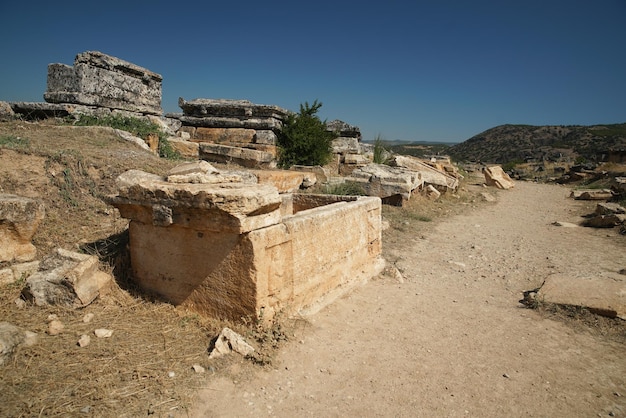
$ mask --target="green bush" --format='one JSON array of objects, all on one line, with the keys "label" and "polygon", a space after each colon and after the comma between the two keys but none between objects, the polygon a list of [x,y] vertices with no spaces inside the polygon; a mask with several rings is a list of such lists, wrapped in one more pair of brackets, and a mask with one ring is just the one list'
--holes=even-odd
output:
[{"label": "green bush", "polygon": [[325,122],[321,121],[317,115],[318,110],[323,104],[316,100],[310,105],[306,101],[304,105],[300,104],[300,112],[297,114],[290,114],[284,122],[283,127],[278,136],[279,156],[279,165],[283,168],[288,168],[294,165],[324,165],[330,163],[332,156],[332,140],[336,138],[336,134],[327,130]]}]

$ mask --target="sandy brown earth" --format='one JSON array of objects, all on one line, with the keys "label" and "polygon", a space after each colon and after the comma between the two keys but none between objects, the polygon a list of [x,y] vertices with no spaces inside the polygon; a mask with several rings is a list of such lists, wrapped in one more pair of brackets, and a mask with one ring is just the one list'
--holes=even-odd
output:
[{"label": "sandy brown earth", "polygon": [[568,187],[518,182],[514,189],[497,193],[498,203],[483,205],[423,230],[390,230],[385,233],[386,258],[403,272],[404,281],[385,278],[372,281],[300,323],[291,341],[281,349],[271,366],[261,369],[234,362],[228,375],[208,380],[189,414],[195,417],[244,416],[403,416],[498,417],[511,416],[556,417],[626,416],[626,346],[623,338],[603,334],[602,330],[549,316],[544,312],[526,309],[518,302],[524,291],[539,286],[549,273],[595,273],[626,268],[626,240],[612,231],[583,228],[560,228],[550,224],[554,221],[579,222],[585,204],[568,198]]},{"label": "sandy brown earth", "polygon": [[[518,303],[523,291],[537,287],[548,274],[615,272],[626,267],[626,238],[613,230],[554,227],[552,221],[579,222],[581,214],[590,213],[595,205],[569,199],[567,187],[518,182],[514,190],[500,192],[475,186],[435,203],[414,199],[413,209],[384,207],[384,217],[392,226],[384,232],[383,247],[386,259],[401,270],[405,280],[379,277],[314,315],[284,325],[289,341],[274,352],[275,331],[246,329],[244,325],[207,321],[136,292],[128,281],[127,264],[104,261],[102,267],[114,273],[117,282],[111,291],[81,312],[60,307],[29,306],[18,310],[14,302],[21,290],[20,283],[0,288],[0,318],[40,334],[40,344],[19,350],[0,373],[0,416],[96,416],[100,417],[312,416],[626,416],[626,321],[604,319],[576,312],[553,314],[547,310],[527,310]],[[114,178],[131,167],[161,174],[175,164],[139,150],[102,128],[55,126],[19,122],[0,123],[0,191],[44,200],[47,214],[33,240],[41,257],[58,247],[77,250],[83,243],[108,242],[127,225],[100,197],[115,192]],[[225,324],[254,340],[269,334],[268,349],[254,358],[271,363],[263,367],[237,356],[209,361],[206,348]],[[82,349],[76,345],[78,337],[95,326],[115,329],[114,337]],[[66,332],[56,337],[45,335],[48,314],[57,314],[66,325]],[[483,190],[498,196],[497,204],[471,201]],[[84,312],[95,313],[93,326],[82,323]],[[193,373],[192,364],[201,364],[208,372]]]}]

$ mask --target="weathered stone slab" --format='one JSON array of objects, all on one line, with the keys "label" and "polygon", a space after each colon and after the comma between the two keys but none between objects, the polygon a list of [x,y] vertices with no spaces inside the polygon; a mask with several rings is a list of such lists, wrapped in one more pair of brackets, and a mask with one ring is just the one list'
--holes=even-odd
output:
[{"label": "weathered stone slab", "polygon": [[610,189],[590,189],[588,190],[575,190],[571,192],[570,196],[577,200],[605,200],[612,199],[613,195]]},{"label": "weathered stone slab", "polygon": [[26,279],[26,286],[22,292],[23,297],[39,306],[60,304],[77,307],[83,307],[89,304],[111,283],[112,279],[110,275],[98,270],[99,261],[97,257],[73,252],[58,248],[55,254],[43,260],[39,266],[40,270]]},{"label": "weathered stone slab", "polygon": [[48,71],[47,90],[43,96],[46,101],[52,103],[71,103],[125,110],[147,114],[161,115],[161,87],[162,79],[160,75],[131,63],[96,51],[88,51],[77,55],[73,67],[63,64],[49,64]]},{"label": "weathered stone slab", "polygon": [[197,127],[194,137],[190,139],[195,142],[227,143],[250,144],[254,142],[256,133],[255,129],[235,128],[215,128]]},{"label": "weathered stone slab", "polygon": [[280,130],[283,125],[281,120],[273,118],[251,118],[241,119],[234,117],[223,117],[207,116],[205,117],[189,116],[182,115],[179,119],[184,125],[195,127],[229,128],[246,128],[258,130]]},{"label": "weathered stone slab", "polygon": [[122,216],[142,224],[166,227],[173,224],[204,231],[226,231],[238,234],[279,222],[280,216],[278,209],[281,203],[281,199],[276,188],[266,185],[233,182],[223,183],[172,183],[160,176],[136,170],[130,170],[119,176],[116,182],[119,195],[108,198],[109,202],[120,210]]},{"label": "weathered stone slab", "polygon": [[0,194],[0,262],[5,261],[11,262],[14,261],[23,262],[33,260],[36,255],[36,247],[30,242],[44,216],[45,212],[43,203],[24,197],[8,194]]},{"label": "weathered stone slab", "polygon": [[626,214],[626,208],[617,203],[609,202],[604,202],[602,203],[598,203],[596,207],[595,214],[600,215]]},{"label": "weathered stone slab", "polygon": [[618,317],[626,320],[626,276],[615,273],[606,272],[598,275],[578,275],[554,274],[547,277],[545,282],[537,294],[538,300],[557,304],[578,306],[585,307],[598,314],[610,317]]},{"label": "weathered stone slab", "polygon": [[280,193],[293,193],[300,189],[304,181],[305,174],[301,172],[282,170],[250,170],[258,179],[259,184],[268,184],[277,188]]},{"label": "weathered stone slab", "polygon": [[507,173],[505,173],[500,166],[490,166],[483,169],[483,173],[485,177],[485,182],[487,186],[492,186],[501,189],[507,190],[514,187],[514,183]]},{"label": "weathered stone slab", "polygon": [[180,108],[182,109],[185,116],[193,116],[203,118],[207,116],[234,117],[239,119],[272,118],[282,120],[290,113],[288,110],[272,105],[255,104],[247,100],[215,99],[203,99],[201,98],[187,101],[180,97],[178,103]]},{"label": "weathered stone slab", "polygon": [[196,159],[199,158],[199,145],[198,143],[185,140],[174,137],[169,137],[168,141],[171,147],[183,157]]},{"label": "weathered stone slab", "polygon": [[224,145],[208,143],[200,143],[199,148],[199,152],[200,158],[210,162],[225,163],[232,163],[240,165],[244,167],[253,168],[276,168],[276,159],[272,153],[245,148],[235,147]]},{"label": "weathered stone slab", "polygon": [[326,183],[331,176],[330,172],[327,168],[319,166],[311,166],[295,165],[291,167],[291,170],[302,172],[307,172],[315,174],[317,182],[322,183]]},{"label": "weathered stone slab", "polygon": [[392,158],[391,165],[404,168],[421,174],[424,184],[430,184],[441,190],[455,190],[458,188],[459,182],[457,178],[426,163],[414,157],[397,155]]},{"label": "weathered stone slab", "polygon": [[359,127],[352,125],[340,120],[332,120],[334,121],[327,122],[326,125],[327,130],[336,133],[339,137],[352,138],[356,138],[359,142],[361,139],[361,133]]},{"label": "weathered stone slab", "polygon": [[340,154],[360,154],[360,145],[357,138],[342,137],[338,137],[333,140],[331,144],[333,153]]},{"label": "weathered stone slab", "polygon": [[394,196],[399,196],[404,200],[408,200],[414,190],[423,186],[423,181],[420,174],[404,168],[396,167],[392,167],[385,165],[373,163],[357,169],[353,171],[351,176],[345,180],[356,183],[370,196],[376,196],[385,199]]}]

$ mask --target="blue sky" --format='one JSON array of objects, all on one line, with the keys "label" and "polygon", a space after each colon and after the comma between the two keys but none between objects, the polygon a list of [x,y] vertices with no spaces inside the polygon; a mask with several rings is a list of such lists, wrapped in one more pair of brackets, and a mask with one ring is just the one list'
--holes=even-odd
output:
[{"label": "blue sky", "polygon": [[93,2],[68,0],[63,2],[0,1],[0,101],[43,101],[48,64],[58,62],[72,65],[76,54],[93,49],[137,64],[163,75],[163,111],[178,112],[177,97],[247,99],[255,103],[277,105],[297,112],[300,103],[321,100],[320,118],[329,120],[338,119],[360,127],[364,140],[380,135],[386,139],[461,142],[489,128],[506,123],[541,125],[626,123],[626,0],[533,0],[515,1],[410,0],[378,2],[352,1],[231,1],[177,2],[154,0]]}]

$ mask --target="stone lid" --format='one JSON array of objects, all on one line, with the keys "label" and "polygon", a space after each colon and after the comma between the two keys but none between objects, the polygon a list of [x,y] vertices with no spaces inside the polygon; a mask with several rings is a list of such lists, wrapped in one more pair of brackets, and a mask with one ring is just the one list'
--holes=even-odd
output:
[{"label": "stone lid", "polygon": [[203,117],[208,116],[236,117],[241,118],[265,118],[269,117],[282,120],[291,112],[276,105],[269,105],[255,104],[247,100],[215,99],[206,99],[200,98],[188,101],[181,97],[178,102],[179,106],[183,111],[184,115],[189,116]]},{"label": "stone lid", "polygon": [[[168,178],[136,170],[127,171],[117,178],[118,195],[109,197],[108,202],[119,209],[122,216],[145,223],[152,223],[158,226],[168,226],[172,224],[201,229],[222,230],[241,233],[280,222],[280,206],[283,200],[274,186],[246,182],[236,174],[215,172],[209,173],[210,169],[200,166],[199,171],[188,168],[174,169],[173,173],[181,172],[185,174],[170,174],[176,182],[168,181]],[[212,176],[225,181],[217,182],[211,181]],[[183,176],[188,176],[190,182],[183,182]],[[207,181],[197,181],[203,178]]]},{"label": "stone lid", "polygon": [[79,64],[81,63],[108,70],[125,73],[133,76],[137,78],[150,78],[160,82],[162,81],[162,76],[149,70],[137,65],[103,53],[98,51],[87,51],[77,54],[75,60],[75,64]]}]

